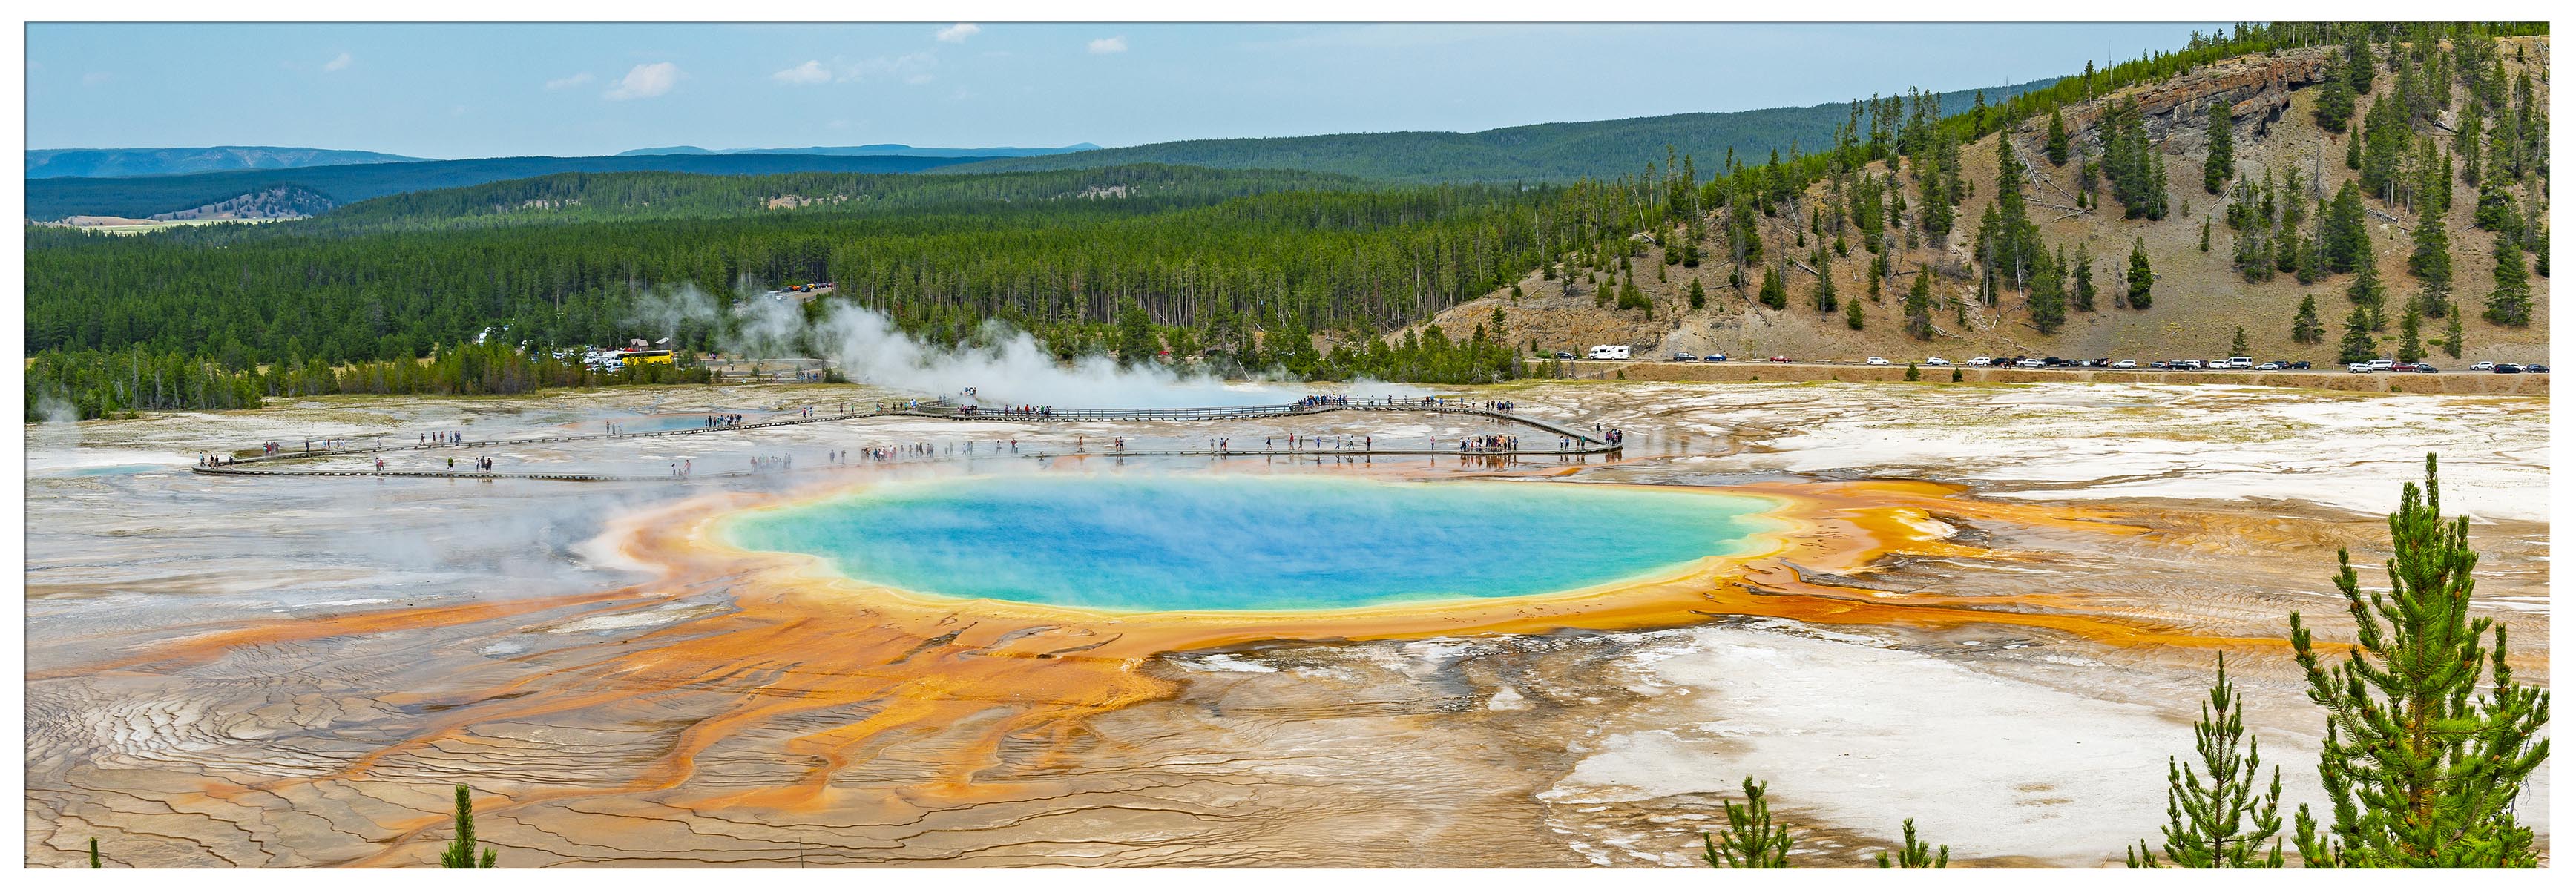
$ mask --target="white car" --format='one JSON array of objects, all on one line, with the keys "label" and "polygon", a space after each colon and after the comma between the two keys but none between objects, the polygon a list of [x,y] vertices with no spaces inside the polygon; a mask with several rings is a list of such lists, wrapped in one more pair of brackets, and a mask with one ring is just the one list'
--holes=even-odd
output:
[{"label": "white car", "polygon": [[2035,359],[2025,358],[2015,363],[2017,366],[2027,368],[2036,368],[2045,367],[2046,363],[2039,359]]},{"label": "white car", "polygon": [[2283,370],[2286,366],[2284,363],[2276,361],[2263,363],[2254,367],[2255,370]]},{"label": "white car", "polygon": [[1929,366],[1951,366],[1952,362],[1944,358],[1938,357],[1930,357],[1924,360],[1922,364]]},{"label": "white car", "polygon": [[2138,367],[2137,361],[2132,359],[2123,359],[2112,362],[2109,366],[2113,368],[2132,369]]},{"label": "white car", "polygon": [[2481,361],[2470,366],[2469,370],[2480,372],[2490,372],[2494,370],[2494,363],[2490,361]]},{"label": "white car", "polygon": [[2366,364],[2374,371],[2388,371],[2393,369],[2396,363],[2393,359],[2380,358],[2371,360]]},{"label": "white car", "polygon": [[1878,366],[1889,365],[1890,363],[1886,358],[1875,356],[1871,356],[1866,359],[1865,364],[1869,365]]},{"label": "white car", "polygon": [[1968,361],[1971,366],[1990,366],[1996,363],[1994,358],[1983,356],[1977,356]]},{"label": "white car", "polygon": [[2352,363],[2347,366],[2348,373],[2364,374],[2372,372],[2374,369],[2370,363]]}]

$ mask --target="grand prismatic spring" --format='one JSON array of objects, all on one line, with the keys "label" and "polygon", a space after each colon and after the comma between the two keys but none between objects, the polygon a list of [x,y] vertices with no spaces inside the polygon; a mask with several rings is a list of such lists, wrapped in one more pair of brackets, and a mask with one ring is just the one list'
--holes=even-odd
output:
[{"label": "grand prismatic spring", "polygon": [[[917,865],[1686,866],[1742,776],[1763,776],[1810,865],[1859,865],[1911,816],[1963,865],[2104,865],[2162,820],[2165,758],[2183,754],[2212,659],[2224,651],[2291,801],[2321,801],[2311,763],[2321,728],[2284,643],[2290,610],[2348,634],[2329,580],[2336,547],[2375,566],[2398,482],[2441,453],[2447,507],[2474,517],[2479,608],[2512,628],[2517,666],[2547,676],[2546,399],[2369,394],[2227,386],[1548,383],[1440,392],[1581,432],[1620,430],[1621,448],[1601,454],[1459,455],[1458,439],[1511,434],[1553,449],[1560,435],[1484,415],[1364,410],[1191,420],[833,417],[839,406],[918,397],[863,387],[692,387],[516,399],[331,398],[260,409],[29,428],[28,864],[74,865],[91,836],[127,866],[405,865],[435,861],[454,782],[474,787],[481,833],[509,865]],[[493,445],[332,454],[260,467],[342,475],[250,476],[191,473],[196,455],[261,442],[409,443],[444,430]],[[708,415],[801,419],[810,407],[824,420],[699,434],[587,438],[614,422],[630,433],[703,429]],[[446,460],[486,458],[494,478],[446,478]],[[2545,806],[2523,814],[2547,838]]]}]

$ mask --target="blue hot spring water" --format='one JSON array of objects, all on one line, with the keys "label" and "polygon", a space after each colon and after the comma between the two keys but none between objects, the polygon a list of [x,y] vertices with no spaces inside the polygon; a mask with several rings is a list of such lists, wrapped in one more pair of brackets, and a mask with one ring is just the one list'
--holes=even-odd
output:
[{"label": "blue hot spring water", "polygon": [[1759,514],[1773,503],[1756,497],[1562,483],[1478,482],[1398,483],[1311,477],[1141,475],[1001,477],[891,484],[792,507],[746,513],[723,529],[736,547],[817,555],[846,577],[923,593],[1120,611],[1313,610],[1444,599],[1509,597],[1561,591],[1634,577],[1703,557],[1734,555],[1756,549],[1751,536],[1777,527]]}]

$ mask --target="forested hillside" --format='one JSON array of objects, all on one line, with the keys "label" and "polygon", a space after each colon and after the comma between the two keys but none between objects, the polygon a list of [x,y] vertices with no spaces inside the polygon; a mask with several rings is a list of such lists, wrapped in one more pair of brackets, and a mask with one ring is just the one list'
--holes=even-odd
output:
[{"label": "forested hillside", "polygon": [[[1133,303],[1190,347],[1249,345],[1249,329],[1289,330],[1324,326],[1382,330],[1484,292],[1536,265],[1547,244],[1592,240],[1598,220],[1567,213],[1566,191],[1469,185],[1363,190],[1336,176],[1149,167],[971,177],[785,177],[705,181],[656,173],[513,185],[511,189],[579,188],[577,210],[608,219],[495,227],[471,224],[496,197],[487,190],[389,199],[381,214],[123,237],[43,229],[28,235],[30,349],[117,349],[133,343],[208,356],[228,366],[319,358],[332,362],[411,356],[499,324],[511,338],[550,344],[611,343],[633,335],[677,333],[686,345],[706,347],[718,333],[700,326],[648,331],[633,308],[652,289],[694,284],[730,300],[739,288],[833,279],[845,297],[882,308],[924,335],[954,341],[993,317],[1045,334],[1065,355],[1105,340],[1122,308]],[[616,215],[658,201],[731,208],[722,214],[663,219]],[[852,197],[775,211],[745,205],[788,190]]]},{"label": "forested hillside", "polygon": [[569,174],[378,199],[308,220],[115,237],[31,229],[27,257],[29,350],[148,350],[227,368],[406,359],[494,328],[505,341],[564,346],[670,334],[699,349],[723,340],[725,321],[657,321],[645,308],[671,288],[695,285],[728,302],[743,291],[825,279],[840,285],[807,311],[852,299],[937,342],[967,341],[991,318],[1034,332],[1060,355],[1108,351],[1136,361],[1161,351],[1301,374],[1470,382],[1529,372],[1532,356],[1592,344],[1838,358],[1924,354],[2155,358],[2251,355],[2329,361],[2349,353],[2519,360],[2547,340],[2547,40],[2544,26],[2279,23],[2196,37],[2190,45],[1961,110],[1928,93],[1850,103],[1813,153],[1662,152],[1631,175],[1547,185],[1375,185],[1341,175],[1156,166],[1003,174],[696,176],[657,173]]},{"label": "forested hillside", "polygon": [[965,159],[894,156],[812,156],[759,154],[741,155],[602,157],[536,157],[334,165],[272,170],[246,170],[163,176],[45,178],[27,180],[27,219],[47,222],[77,216],[140,218],[217,203],[244,195],[285,187],[301,188],[342,204],[393,194],[464,186],[567,172],[665,171],[729,175],[754,175],[793,172],[913,172],[956,164]]},{"label": "forested hillside", "polygon": [[1524,349],[1555,350],[1622,342],[1644,350],[1828,358],[2017,355],[2150,360],[2238,355],[2329,363],[2350,356],[2424,357],[2445,364],[2541,360],[2547,347],[2547,38],[2534,26],[2372,25],[2277,24],[2219,36],[2185,52],[2066,81],[2006,114],[2010,126],[1959,121],[1919,132],[1908,118],[1883,138],[1875,114],[1835,141],[1833,150],[1757,178],[1769,186],[1704,188],[1671,219],[1646,225],[1630,249],[1597,246],[1446,314],[1449,327],[1499,322]]},{"label": "forested hillside", "polygon": [[[1267,168],[1316,170],[1397,182],[1558,182],[1626,176],[1669,149],[1711,160],[1732,151],[1747,156],[1818,149],[1846,117],[1845,104],[1826,104],[1807,107],[1672,115],[1614,120],[1525,125],[1471,133],[1437,132],[1360,133],[1278,138],[1194,140],[1024,158],[990,160],[958,168],[958,172],[1040,170],[1136,163],[1180,164],[1222,168]],[[2011,86],[1939,94],[1937,103],[1956,110],[1981,102],[1996,102],[2053,83],[2052,79]]]}]

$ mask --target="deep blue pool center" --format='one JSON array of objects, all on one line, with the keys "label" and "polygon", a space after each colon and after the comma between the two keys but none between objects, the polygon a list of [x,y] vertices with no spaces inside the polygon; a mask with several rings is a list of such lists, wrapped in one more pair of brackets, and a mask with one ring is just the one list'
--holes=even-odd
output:
[{"label": "deep blue pool center", "polygon": [[1646,575],[1705,557],[1742,554],[1776,521],[1756,515],[1774,505],[1765,498],[1701,491],[1513,481],[1389,482],[1334,477],[1184,474],[975,477],[887,484],[796,506],[745,513],[722,531],[739,548],[816,555],[845,577],[926,594],[1125,611],[1314,610],[1446,599],[1509,597],[1558,592]]}]

